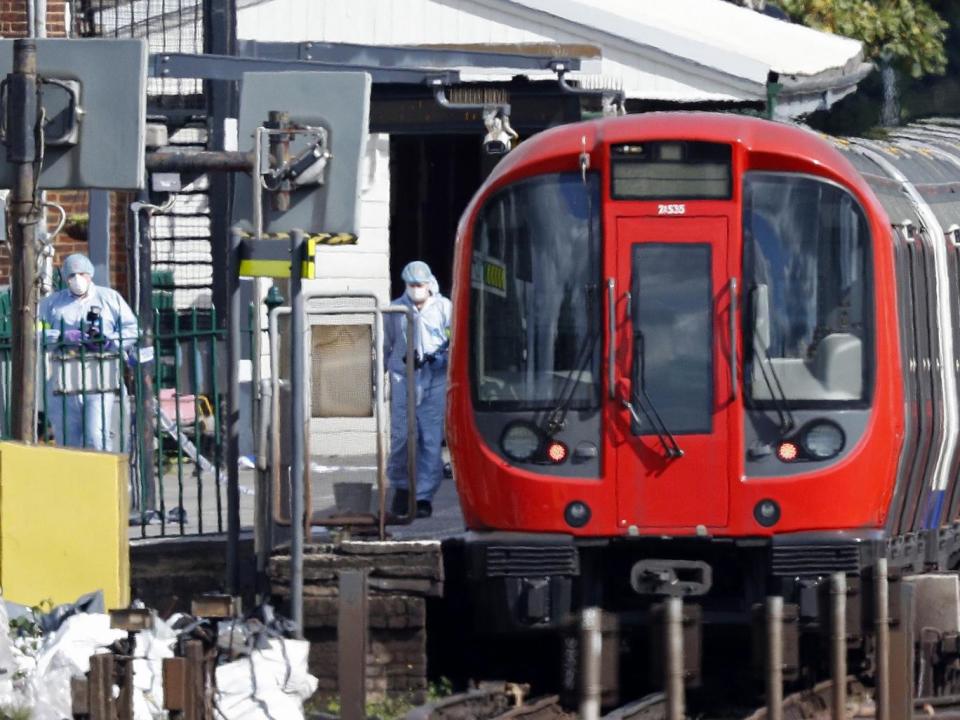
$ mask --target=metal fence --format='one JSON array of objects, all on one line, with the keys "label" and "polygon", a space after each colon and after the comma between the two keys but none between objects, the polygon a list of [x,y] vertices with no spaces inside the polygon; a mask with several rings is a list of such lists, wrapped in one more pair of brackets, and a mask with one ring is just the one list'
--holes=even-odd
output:
[{"label": "metal fence", "polygon": [[[205,2],[201,0],[71,0],[72,22],[71,32],[74,37],[145,38],[150,53],[170,52],[204,53],[203,21]],[[203,84],[200,79],[170,79],[150,78],[148,82],[148,104],[154,108],[204,109],[205,105],[202,98]]]},{"label": "metal fence", "polygon": [[[225,331],[219,328],[215,309],[194,309],[188,312],[154,311],[152,322],[126,337],[119,333],[104,332],[102,320],[91,317],[77,330],[48,327],[38,334],[37,442],[52,445],[118,452],[128,454],[131,502],[130,521],[144,537],[224,532],[226,485],[224,437],[227,380]],[[9,295],[0,295],[0,438],[10,438],[12,385]]]}]

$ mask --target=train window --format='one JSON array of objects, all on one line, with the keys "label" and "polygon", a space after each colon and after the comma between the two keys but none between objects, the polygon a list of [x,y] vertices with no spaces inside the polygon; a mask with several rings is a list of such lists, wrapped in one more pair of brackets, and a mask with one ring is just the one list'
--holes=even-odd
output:
[{"label": "train window", "polygon": [[471,301],[471,368],[475,401],[479,409],[545,409],[562,402],[573,408],[593,408],[599,406],[601,311],[599,292],[600,264],[599,177],[589,173],[585,184],[579,173],[544,175],[511,185],[490,199],[481,212],[474,230]]},{"label": "train window", "polygon": [[748,354],[745,375],[752,402],[786,402],[796,405],[862,401],[866,398],[871,324],[869,309],[869,231],[864,212],[856,200],[840,186],[807,176],[755,172],[746,174],[744,182],[744,280],[749,293],[744,324]]},{"label": "train window", "polygon": [[[709,244],[682,243],[636,243],[632,252],[632,282],[634,337],[633,380],[635,387],[642,387],[650,404],[662,418],[663,425],[675,434],[710,433],[712,420],[712,330],[711,249]],[[658,432],[649,418],[641,417],[642,424],[636,430],[643,435]]]},{"label": "train window", "polygon": [[702,142],[660,141],[656,142],[616,145],[612,147],[611,176],[612,195],[614,199],[640,200],[645,199],[729,199],[731,195],[731,163],[732,151],[730,145]]}]

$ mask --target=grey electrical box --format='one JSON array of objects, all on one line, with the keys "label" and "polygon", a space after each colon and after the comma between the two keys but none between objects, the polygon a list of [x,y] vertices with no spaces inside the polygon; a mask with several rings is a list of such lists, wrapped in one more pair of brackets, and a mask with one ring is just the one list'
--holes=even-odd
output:
[{"label": "grey electrical box", "polygon": [[[353,72],[282,72],[278,73],[245,73],[242,85],[239,124],[239,151],[253,151],[256,127],[266,124],[271,111],[285,111],[294,125],[324,127],[328,133],[331,157],[325,168],[325,184],[294,188],[291,192],[289,210],[279,211],[272,210],[269,192],[263,191],[264,232],[282,232],[300,228],[308,233],[357,233],[359,221],[359,195],[361,187],[361,163],[367,138],[371,79],[370,74]],[[237,174],[233,222],[253,226],[253,200],[251,178],[245,174]],[[293,155],[298,151],[292,146]]]},{"label": "grey electrical box", "polygon": [[[145,133],[147,48],[144,40],[94,39],[47,39],[36,39],[38,78],[41,82],[41,100],[46,120],[44,134],[47,139],[39,182],[40,189],[140,189],[145,175],[144,142]],[[12,71],[14,39],[1,39],[0,44],[0,77],[4,78]],[[12,188],[16,168],[6,161],[6,148],[0,143],[0,188]]]}]

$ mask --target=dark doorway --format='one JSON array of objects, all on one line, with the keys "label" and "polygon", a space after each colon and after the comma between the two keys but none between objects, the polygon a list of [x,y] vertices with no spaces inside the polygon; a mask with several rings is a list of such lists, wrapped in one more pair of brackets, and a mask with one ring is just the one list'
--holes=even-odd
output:
[{"label": "dark doorway", "polygon": [[399,274],[408,262],[419,259],[429,263],[444,295],[450,295],[456,229],[461,213],[483,180],[481,136],[477,135],[391,136],[390,153],[391,200],[390,243],[391,297],[398,297],[405,290]]}]

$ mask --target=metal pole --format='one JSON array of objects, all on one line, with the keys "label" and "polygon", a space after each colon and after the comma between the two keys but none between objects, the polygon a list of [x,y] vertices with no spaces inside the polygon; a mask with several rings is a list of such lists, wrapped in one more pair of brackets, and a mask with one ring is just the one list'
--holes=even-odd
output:
[{"label": "metal pole", "polygon": [[227,559],[226,583],[227,591],[230,595],[238,594],[239,576],[238,569],[239,519],[239,443],[240,421],[240,393],[238,367],[241,357],[241,301],[239,271],[239,250],[241,242],[240,231],[234,227],[231,231],[228,252],[228,293],[229,301],[228,324],[228,413],[226,439],[227,485]]},{"label": "metal pole", "polygon": [[[154,346],[154,363],[159,363],[159,349],[153,336],[153,311],[152,249],[150,231],[150,215],[142,206],[149,203],[149,194],[143,189],[138,195],[138,202],[133,203],[130,208],[134,227],[132,241],[134,261],[133,272],[134,288],[132,298],[136,306],[142,332],[141,347]],[[152,375],[138,367],[138,372],[142,372],[143,387],[141,396],[136,398],[140,421],[137,426],[140,437],[138,441],[141,461],[140,466],[142,497],[140,511],[154,510],[158,507],[156,487],[157,480],[152,472],[155,465],[153,439],[156,434],[156,412],[151,403],[155,395]]]},{"label": "metal pole", "polygon": [[304,353],[305,307],[302,289],[302,265],[304,256],[305,236],[302,230],[294,230],[291,234],[291,267],[290,282],[291,304],[291,395],[292,417],[291,434],[291,581],[290,588],[291,616],[296,628],[296,637],[303,639],[303,572],[304,528],[304,497],[305,399],[305,362]]},{"label": "metal pole", "polygon": [[890,716],[890,640],[889,607],[888,564],[887,558],[878,558],[875,570],[875,588],[876,658],[876,720],[889,720]]},{"label": "metal pole", "polygon": [[844,720],[846,703],[846,676],[847,672],[846,651],[846,577],[843,572],[831,574],[830,586],[831,608],[831,667],[833,684],[831,709],[833,720]]},{"label": "metal pole", "polygon": [[345,570],[340,572],[339,581],[337,643],[338,647],[338,688],[341,706],[340,717],[344,720],[366,720],[366,661],[368,626],[367,577],[365,570]]},{"label": "metal pole", "polygon": [[[34,37],[43,38],[47,38],[47,27],[46,23],[47,9],[47,0],[32,0],[31,4],[33,7],[33,23],[31,24],[30,31]],[[68,35],[70,32],[70,28],[67,28]]]},{"label": "metal pole", "polygon": [[665,666],[665,679],[667,702],[667,720],[683,720],[685,716],[683,637],[683,608],[682,597],[668,597],[665,603],[665,627],[667,656]]},{"label": "metal pole", "polygon": [[[227,264],[229,229],[233,206],[234,179],[231,174],[212,172],[208,179],[210,189],[209,193],[212,251],[214,260],[213,289],[213,303],[220,316],[224,318],[224,309],[228,306],[229,282],[224,271]],[[238,118],[238,82],[208,80],[204,82],[203,95],[207,102],[208,146],[211,151],[225,151],[233,147],[236,141],[234,125],[227,122],[229,118]],[[203,36],[203,54],[229,56],[236,53],[236,0],[203,0],[201,9]]]},{"label": "metal pole", "polygon": [[36,347],[37,269],[37,232],[41,217],[36,201],[35,163],[38,157],[37,134],[38,111],[36,55],[36,41],[22,38],[14,41],[13,71],[8,77],[7,104],[7,162],[16,166],[17,174],[11,194],[11,236],[12,364],[12,384],[18,391],[12,395],[12,433],[14,439],[28,443],[35,443],[36,423],[36,393],[37,351]]},{"label": "metal pole", "polygon": [[95,277],[106,286],[110,282],[110,248],[111,242],[110,235],[111,213],[109,192],[104,190],[89,190],[89,215],[87,239],[88,245],[88,256],[95,268]]},{"label": "metal pole", "polygon": [[767,720],[783,720],[783,598],[779,596],[767,597],[766,605],[767,645],[766,689],[767,713]]},{"label": "metal pole", "polygon": [[269,584],[266,579],[267,567],[272,546],[271,531],[271,489],[265,475],[270,462],[269,453],[269,436],[272,414],[272,381],[268,377],[260,380],[260,404],[256,456],[257,473],[255,515],[255,544],[257,575],[257,598],[266,602],[269,598]]},{"label": "metal pole", "polygon": [[580,720],[598,720],[600,716],[602,634],[601,629],[601,612],[599,608],[592,607],[583,609],[581,619],[581,691]]},{"label": "metal pole", "polygon": [[[274,169],[282,167],[287,161],[289,157],[290,135],[286,134],[269,134],[268,143],[270,167]],[[279,190],[270,193],[272,210],[281,212],[286,211],[290,208],[290,191]],[[289,112],[272,110],[268,114],[268,128],[275,130],[285,129],[289,124]]]},{"label": "metal pole", "polygon": [[380,541],[386,540],[386,496],[387,482],[386,469],[387,455],[386,422],[386,405],[384,395],[384,376],[386,369],[383,355],[384,337],[384,320],[383,315],[378,305],[374,315],[374,345],[376,352],[375,380],[374,385],[376,420],[377,484],[378,506],[378,524]]}]

